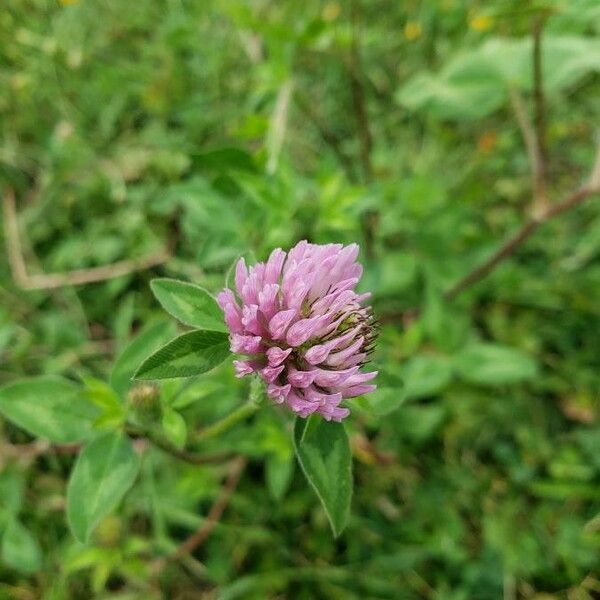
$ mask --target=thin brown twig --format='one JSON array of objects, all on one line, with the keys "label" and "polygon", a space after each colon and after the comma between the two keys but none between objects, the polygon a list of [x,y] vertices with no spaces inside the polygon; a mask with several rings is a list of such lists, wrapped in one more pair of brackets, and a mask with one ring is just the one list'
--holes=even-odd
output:
[{"label": "thin brown twig", "polygon": [[[199,454],[178,448],[156,433],[149,430],[145,430],[129,425],[125,425],[125,432],[134,438],[133,441],[143,443],[140,452],[152,445],[180,460],[195,465],[219,464],[231,459],[231,454],[225,453]],[[65,456],[78,454],[82,447],[81,443],[52,443],[43,439],[21,444],[15,444],[0,441],[0,458],[13,458],[32,461],[41,456],[52,453]]]},{"label": "thin brown twig", "polygon": [[192,553],[199,548],[210,535],[217,524],[220,520],[239,482],[242,474],[247,464],[247,458],[240,456],[233,460],[225,482],[220,493],[211,507],[206,518],[195,532],[180,544],[173,554],[167,557],[155,561],[153,570],[156,576],[164,568],[169,560],[176,560]]},{"label": "thin brown twig", "polygon": [[469,287],[489,274],[495,267],[512,254],[520,246],[543,224],[570,209],[580,204],[590,196],[600,191],[598,186],[593,186],[588,183],[569,195],[562,201],[546,209],[545,213],[537,217],[532,217],[512,236],[507,240],[485,261],[469,273],[445,293],[445,299],[452,299]]},{"label": "thin brown twig", "polygon": [[544,208],[547,204],[544,165],[535,129],[529,117],[522,97],[517,88],[509,87],[509,95],[511,102],[523,140],[528,157],[530,167],[533,196],[534,213],[540,208]]},{"label": "thin brown twig", "polygon": [[215,454],[200,454],[179,448],[153,431],[138,428],[127,424],[124,431],[129,435],[147,439],[151,443],[165,452],[185,462],[196,465],[200,465],[222,463],[229,459],[232,455],[223,453]]},{"label": "thin brown twig", "polygon": [[80,451],[81,445],[77,443],[71,444],[53,444],[46,440],[39,439],[32,442],[20,444],[2,443],[2,458],[7,457],[26,460],[34,460],[43,455],[51,453],[55,453],[59,455],[75,455]]},{"label": "thin brown twig", "polygon": [[[472,270],[443,294],[446,300],[452,300],[462,292],[485,277],[506,259],[512,255],[540,226],[569,210],[579,205],[589,197],[600,192],[600,144],[597,151],[593,167],[586,183],[559,202],[547,207],[542,214],[532,216],[486,260]],[[411,308],[398,313],[389,313],[380,317],[383,322],[389,322],[400,318],[409,323],[419,315],[420,311],[416,308]]]},{"label": "thin brown twig", "polygon": [[54,289],[62,287],[86,284],[107,280],[150,268],[166,262],[170,257],[171,253],[167,248],[156,253],[137,259],[128,259],[102,266],[85,269],[78,269],[62,273],[42,274],[29,275],[22,250],[14,192],[10,187],[4,195],[3,202],[4,228],[7,254],[13,279],[18,286],[26,290]]}]

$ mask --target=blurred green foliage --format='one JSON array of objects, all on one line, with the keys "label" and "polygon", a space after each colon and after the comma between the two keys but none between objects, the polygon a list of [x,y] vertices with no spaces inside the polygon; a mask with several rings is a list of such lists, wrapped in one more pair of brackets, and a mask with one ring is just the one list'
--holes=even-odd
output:
[{"label": "blurred green foliage", "polygon": [[[56,424],[40,418],[37,428],[0,424],[0,599],[109,598],[123,600],[163,598],[434,598],[438,599],[595,598],[600,592],[600,220],[597,197],[547,224],[485,279],[448,303],[442,293],[493,251],[527,217],[531,204],[529,165],[509,99],[513,88],[531,105],[531,26],[542,15],[547,16],[542,43],[551,196],[557,200],[583,180],[594,158],[594,125],[599,123],[600,9],[599,1],[441,0],[429,2],[182,0],[4,0],[0,16],[0,186],[16,190],[24,256],[30,273],[70,271],[148,255],[169,244],[174,256],[161,266],[86,286],[24,291],[14,284],[7,261],[0,261],[0,384],[38,375],[84,380],[97,405],[111,403],[98,381],[109,377],[124,399],[138,363],[173,333],[148,286],[152,276],[177,277],[218,291],[237,255],[263,259],[274,246],[289,247],[298,240],[361,242],[365,290],[370,290],[383,327],[375,361],[380,369],[379,391],[355,402],[349,425],[355,462],[355,489],[348,529],[334,542],[324,513],[293,462],[290,420],[269,406],[202,449],[246,454],[251,462],[219,525],[193,557],[168,564],[158,580],[151,575],[155,558],[172,552],[202,521],[222,485],[223,467],[180,464],[157,449],[145,452],[137,482],[116,511],[106,515],[85,546],[69,535],[65,513],[66,482],[75,458],[31,440]],[[194,447],[194,432],[236,407],[249,393],[228,362],[190,385],[169,382],[161,387],[162,425],[169,440]],[[38,380],[47,404],[65,405],[63,378]],[[25,419],[43,416],[33,401],[13,408]],[[66,416],[65,442],[77,439],[76,415]],[[420,306],[420,318],[403,319],[397,314]],[[138,339],[112,370],[113,361],[140,331]],[[122,419],[118,404],[109,418]]]}]

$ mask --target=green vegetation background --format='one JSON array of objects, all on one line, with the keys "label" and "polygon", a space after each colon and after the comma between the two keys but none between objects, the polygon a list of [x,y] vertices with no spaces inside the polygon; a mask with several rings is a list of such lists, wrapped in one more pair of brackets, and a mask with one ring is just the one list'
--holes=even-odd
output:
[{"label": "green vegetation background", "polygon": [[[449,302],[442,295],[522,224],[532,208],[530,167],[510,98],[517,94],[532,113],[531,30],[544,14],[543,48],[547,165],[550,198],[557,202],[584,180],[592,165],[599,116],[599,1],[371,1],[167,0],[4,0],[0,9],[0,187],[15,190],[23,253],[29,274],[65,272],[151,255],[168,245],[173,255],[163,264],[103,282],[28,291],[15,283],[7,260],[0,260],[0,385],[38,373],[106,378],[113,360],[134,335],[165,316],[148,290],[154,276],[185,278],[217,292],[237,255],[263,259],[274,246],[288,247],[298,241],[361,243],[365,290],[373,290],[375,311],[384,325],[375,361],[381,372],[378,392],[354,403],[349,429],[353,440],[355,488],[350,523],[342,537],[333,541],[324,514],[293,461],[288,420],[270,407],[232,430],[212,450],[243,452],[251,461],[220,523],[194,557],[168,565],[157,582],[151,575],[155,559],[170,552],[197,527],[220,490],[222,467],[181,465],[158,450],[147,451],[139,480],[115,514],[101,524],[89,546],[79,545],[68,532],[64,513],[65,485],[74,457],[43,448],[16,426],[0,421],[0,599],[283,598],[587,599],[600,593],[600,202],[598,195],[545,225],[490,275]],[[229,361],[180,394],[177,409],[191,433],[237,406],[248,393],[246,383],[234,379]]]}]

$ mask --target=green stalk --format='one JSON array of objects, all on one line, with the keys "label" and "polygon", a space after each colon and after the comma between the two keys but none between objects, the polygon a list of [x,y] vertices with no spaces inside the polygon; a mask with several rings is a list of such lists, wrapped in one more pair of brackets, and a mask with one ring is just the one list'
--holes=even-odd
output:
[{"label": "green stalk", "polygon": [[195,442],[200,442],[217,437],[238,423],[244,420],[259,409],[259,404],[252,398],[245,403],[226,416],[219,420],[213,424],[206,427],[197,434],[194,439]]}]

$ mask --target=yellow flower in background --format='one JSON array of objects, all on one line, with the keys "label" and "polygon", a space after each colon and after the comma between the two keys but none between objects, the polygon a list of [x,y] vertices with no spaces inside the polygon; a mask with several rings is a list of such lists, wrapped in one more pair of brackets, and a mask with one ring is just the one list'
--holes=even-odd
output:
[{"label": "yellow flower in background", "polygon": [[422,27],[420,23],[416,21],[407,21],[404,27],[403,33],[405,38],[410,41],[417,39],[422,35]]},{"label": "yellow flower in background", "polygon": [[79,0],[59,0],[59,4],[62,6],[70,6],[79,3]]},{"label": "yellow flower in background", "polygon": [[341,5],[337,2],[329,2],[323,7],[322,14],[322,19],[327,22],[331,22],[336,20],[340,16],[341,12]]},{"label": "yellow flower in background", "polygon": [[479,14],[475,14],[470,17],[469,21],[469,25],[471,29],[481,32],[489,30],[493,26],[494,22],[493,18],[489,15]]}]

